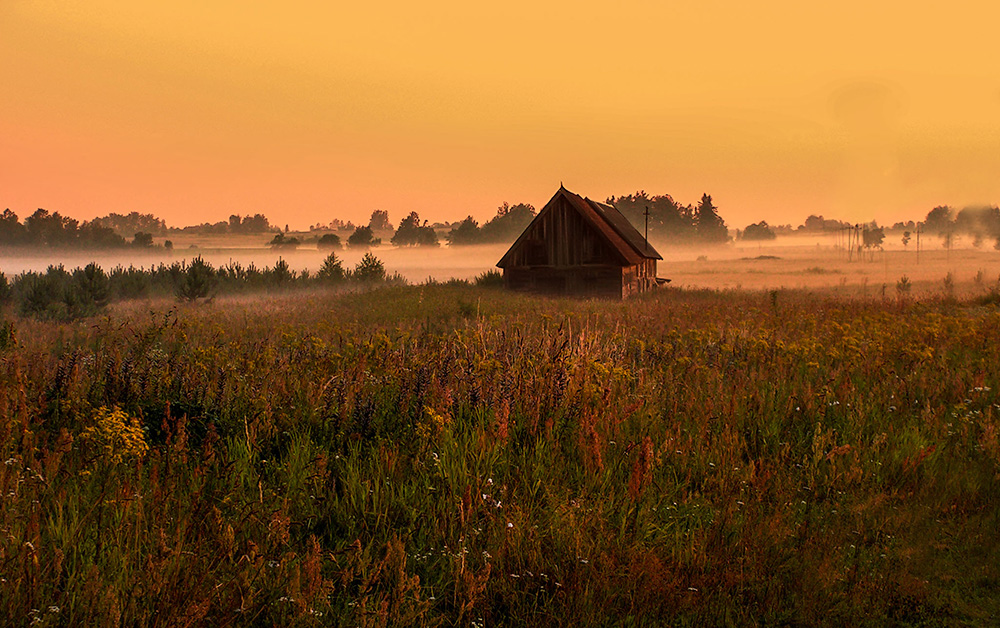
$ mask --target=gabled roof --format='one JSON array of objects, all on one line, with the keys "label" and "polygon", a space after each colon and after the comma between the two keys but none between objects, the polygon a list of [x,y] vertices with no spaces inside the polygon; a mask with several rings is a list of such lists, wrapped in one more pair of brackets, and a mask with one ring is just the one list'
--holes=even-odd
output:
[{"label": "gabled roof", "polygon": [[643,259],[662,259],[659,253],[644,238],[620,211],[609,205],[597,202],[570,192],[561,186],[560,188],[514,243],[497,265],[502,268],[506,265],[513,252],[527,236],[535,222],[541,218],[560,197],[564,198],[596,231],[602,235],[615,252],[629,265],[639,264]]}]

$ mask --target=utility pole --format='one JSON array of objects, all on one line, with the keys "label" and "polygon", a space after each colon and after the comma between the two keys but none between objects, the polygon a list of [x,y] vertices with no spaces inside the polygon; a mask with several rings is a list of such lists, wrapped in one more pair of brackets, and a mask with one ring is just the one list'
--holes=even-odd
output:
[{"label": "utility pole", "polygon": [[921,224],[918,222],[916,226],[916,262],[919,266],[920,248],[920,242]]},{"label": "utility pole", "polygon": [[648,223],[650,214],[648,205],[646,205],[644,213],[645,219],[645,251],[648,253],[649,248],[648,243]]}]

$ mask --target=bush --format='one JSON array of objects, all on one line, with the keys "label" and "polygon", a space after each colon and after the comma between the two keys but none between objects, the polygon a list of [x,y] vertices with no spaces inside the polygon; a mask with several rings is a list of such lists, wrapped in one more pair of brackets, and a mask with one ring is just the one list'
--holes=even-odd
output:
[{"label": "bush", "polygon": [[215,287],[217,280],[216,274],[211,265],[204,261],[202,256],[195,257],[177,279],[175,285],[175,293],[181,299],[192,302],[200,298],[205,298],[209,296]]},{"label": "bush", "polygon": [[382,262],[369,252],[359,261],[352,274],[351,278],[356,281],[361,282],[380,282],[385,280],[386,276],[386,272]]},{"label": "bush", "polygon": [[324,261],[316,276],[318,280],[325,282],[334,283],[343,282],[346,278],[346,273],[343,267],[342,262],[335,253],[331,252]]},{"label": "bush", "polygon": [[490,269],[476,276],[474,281],[475,285],[482,287],[503,287],[503,276],[501,272],[495,269]]},{"label": "bush", "polygon": [[14,324],[12,321],[0,321],[0,351],[16,346],[16,336]]},{"label": "bush", "polygon": [[474,220],[472,216],[468,217],[452,228],[446,235],[449,244],[454,246],[463,245],[474,244],[480,240],[481,236],[478,222]]},{"label": "bush", "polygon": [[900,297],[904,297],[910,294],[912,288],[912,284],[910,280],[907,275],[902,275],[898,281],[897,280],[896,289],[897,293]]},{"label": "bush", "polygon": [[765,220],[759,223],[748,225],[742,233],[742,239],[748,241],[759,241],[772,240],[776,239],[776,235]]},{"label": "bush", "polygon": [[126,269],[121,266],[112,269],[109,279],[112,294],[117,298],[134,299],[147,296],[150,288],[152,271],[148,273],[132,266]]},{"label": "bush", "polygon": [[76,269],[73,273],[73,280],[82,298],[98,308],[105,306],[108,302],[111,294],[110,283],[108,276],[97,264],[92,262],[82,269]]},{"label": "bush", "polygon": [[50,266],[45,274],[31,273],[22,276],[19,284],[21,295],[20,310],[22,314],[41,318],[66,319],[70,317],[66,302],[66,295],[69,282],[69,274],[61,266]]},{"label": "bush", "polygon": [[322,250],[339,250],[343,247],[339,236],[335,234],[324,234],[319,240],[317,244],[317,249]]},{"label": "bush", "polygon": [[284,286],[292,282],[296,276],[295,272],[290,270],[288,263],[280,257],[273,269],[265,269],[264,276],[265,281],[268,286]]},{"label": "bush", "polygon": [[132,246],[139,248],[151,248],[153,245],[153,235],[150,233],[142,232],[138,232],[134,234]]},{"label": "bush", "polygon": [[297,237],[286,237],[284,233],[278,232],[269,243],[269,246],[273,248],[289,248],[293,249],[298,247],[301,244]]},{"label": "bush", "polygon": [[348,246],[352,248],[369,248],[381,245],[381,239],[375,237],[371,228],[367,226],[363,227],[358,227],[352,235],[348,239]]},{"label": "bush", "polygon": [[11,295],[11,291],[9,283],[4,273],[0,272],[0,305],[7,303],[10,299]]}]

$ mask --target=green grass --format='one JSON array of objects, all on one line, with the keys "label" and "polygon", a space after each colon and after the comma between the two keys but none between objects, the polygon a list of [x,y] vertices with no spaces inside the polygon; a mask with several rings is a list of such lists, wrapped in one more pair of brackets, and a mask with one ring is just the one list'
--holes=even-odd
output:
[{"label": "green grass", "polygon": [[[9,624],[92,625],[749,625],[979,625],[997,622],[1000,510],[999,313],[994,306],[948,301],[843,300],[800,292],[763,293],[666,290],[626,303],[536,298],[463,285],[427,285],[342,294],[320,292],[225,298],[198,304],[116,304],[104,316],[67,323],[13,317],[0,350],[0,614]],[[141,423],[148,452],[119,423],[101,422],[114,407]]]}]

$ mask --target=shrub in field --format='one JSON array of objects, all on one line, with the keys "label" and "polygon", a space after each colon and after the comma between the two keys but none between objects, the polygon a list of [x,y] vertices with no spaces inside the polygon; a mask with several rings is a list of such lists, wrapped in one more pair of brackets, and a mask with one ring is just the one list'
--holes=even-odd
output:
[{"label": "shrub in field", "polygon": [[3,351],[14,346],[17,342],[14,321],[0,320],[0,351]]},{"label": "shrub in field", "polygon": [[351,274],[351,279],[360,282],[380,282],[385,280],[386,274],[383,263],[368,251],[358,263]]},{"label": "shrub in field", "polygon": [[191,261],[175,280],[175,292],[178,297],[187,301],[194,301],[200,298],[206,298],[211,294],[216,285],[217,280],[215,272],[209,263],[204,261],[202,257],[198,256]]},{"label": "shrub in field", "polygon": [[18,285],[18,290],[20,294],[19,307],[21,314],[30,316],[43,317],[53,317],[56,313],[58,307],[62,300],[62,292],[60,282],[50,276],[37,273],[26,273],[19,278]]},{"label": "shrub in field", "polygon": [[284,233],[278,232],[267,245],[273,248],[294,249],[298,247],[301,243],[299,239],[295,237],[287,237]]},{"label": "shrub in field", "polygon": [[316,276],[319,281],[331,283],[338,283],[346,280],[346,273],[342,261],[337,257],[336,253],[331,252],[325,259]]},{"label": "shrub in field", "polygon": [[317,241],[317,248],[320,250],[338,250],[342,248],[341,238],[335,234],[329,233],[324,235]]},{"label": "shrub in field", "polygon": [[904,275],[899,278],[896,284],[896,288],[897,294],[901,297],[905,297],[909,295],[911,291],[912,287],[911,281],[909,280],[908,276]]},{"label": "shrub in field", "polygon": [[83,299],[99,308],[107,304],[111,295],[110,281],[107,275],[97,264],[92,262],[82,269],[76,269],[73,273],[73,280]]},{"label": "shrub in field", "polygon": [[86,269],[77,269],[72,275],[61,266],[50,266],[45,274],[27,273],[19,278],[17,289],[20,294],[20,310],[22,314],[43,318],[58,320],[69,320],[94,314],[107,303],[109,292],[107,276],[94,264],[90,264]]},{"label": "shrub in field", "polygon": [[11,296],[11,291],[9,283],[4,273],[0,272],[0,306],[2,306],[10,300]]},{"label": "shrub in field", "polygon": [[149,294],[152,284],[151,277],[152,273],[130,266],[126,268],[119,265],[113,269],[109,275],[109,282],[112,296],[121,299],[133,299],[145,297]]},{"label": "shrub in field", "polygon": [[285,287],[295,280],[296,276],[295,272],[290,270],[288,263],[283,259],[279,258],[274,267],[264,270],[263,275],[264,284],[270,287]]},{"label": "shrub in field", "polygon": [[942,281],[942,285],[944,289],[945,295],[950,298],[954,296],[955,285],[954,276],[952,272],[948,272]]},{"label": "shrub in field", "polygon": [[362,249],[376,247],[381,244],[381,239],[374,236],[372,229],[368,226],[360,226],[348,238],[347,244],[351,248],[357,248]]},{"label": "shrub in field", "polygon": [[503,276],[501,272],[495,269],[490,269],[476,276],[474,281],[477,286],[484,287],[490,287],[494,288],[503,286]]}]

